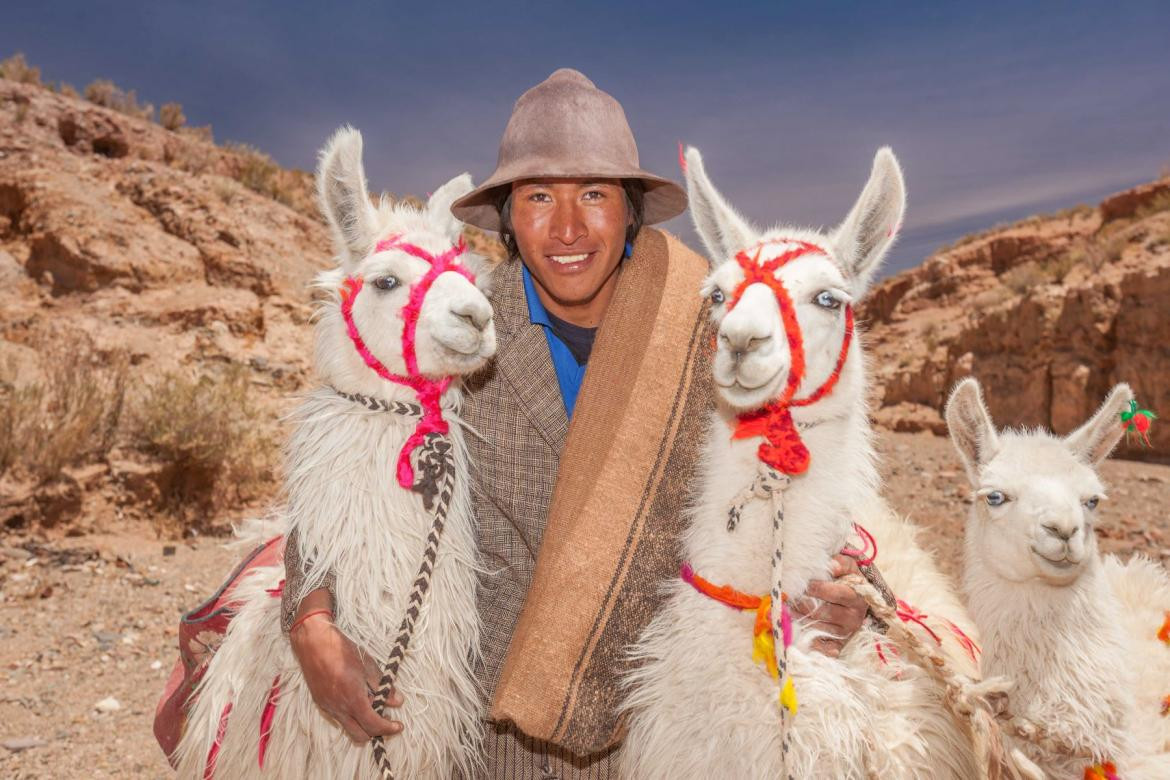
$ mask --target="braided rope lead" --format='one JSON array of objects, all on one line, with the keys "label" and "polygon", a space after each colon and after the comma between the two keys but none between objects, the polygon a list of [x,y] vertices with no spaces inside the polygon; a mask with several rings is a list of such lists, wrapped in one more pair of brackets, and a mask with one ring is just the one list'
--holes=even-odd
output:
[{"label": "braided rope lead", "polygon": [[998,780],[1004,767],[1017,780],[1036,776],[1036,766],[1018,751],[1004,751],[1003,730],[1050,752],[1080,758],[1091,759],[1092,755],[1082,748],[1052,737],[1043,727],[1021,716],[1011,714],[1007,706],[1009,682],[1000,677],[978,682],[955,671],[946,657],[908,628],[874,586],[857,574],[841,578],[864,600],[875,617],[886,624],[889,637],[908,651],[913,660],[945,687],[944,701],[955,716],[970,729],[981,778]]},{"label": "braided rope lead", "polygon": [[782,735],[781,740],[784,773],[787,780],[795,780],[790,768],[791,722],[795,712],[790,713],[783,700],[785,685],[791,685],[788,675],[788,638],[784,629],[784,615],[786,608],[782,580],[784,505],[784,492],[791,483],[791,476],[780,473],[760,461],[760,473],[752,486],[753,491],[763,490],[770,495],[773,521],[774,552],[771,563],[772,582],[771,595],[772,614],[771,625],[779,682],[781,686],[780,697],[780,710]]},{"label": "braided rope lead", "polygon": [[[434,506],[434,518],[417,576],[408,597],[407,607],[397,638],[385,663],[372,706],[383,717],[402,663],[405,658],[426,594],[429,589],[438,551],[453,493],[455,476],[450,443],[437,433],[428,437],[419,454],[419,482],[415,487],[422,495],[425,508],[429,510]],[[394,774],[383,737],[379,736],[372,739],[374,758],[384,780],[394,780]]]}]

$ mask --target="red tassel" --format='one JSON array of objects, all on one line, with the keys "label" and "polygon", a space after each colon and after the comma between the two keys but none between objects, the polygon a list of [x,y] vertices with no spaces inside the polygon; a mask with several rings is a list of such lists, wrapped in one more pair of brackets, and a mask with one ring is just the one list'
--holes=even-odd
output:
[{"label": "red tassel", "polygon": [[283,578],[274,588],[266,589],[266,593],[270,596],[274,597],[281,597],[285,583]]},{"label": "red tassel", "polygon": [[684,154],[683,144],[682,144],[681,139],[678,143],[678,158],[681,171],[685,174],[687,170],[687,163]]},{"label": "red tassel", "polygon": [[259,767],[263,770],[266,751],[270,736],[280,690],[280,678],[279,673],[273,680],[267,700],[262,712],[260,722],[260,734],[258,754]]},{"label": "red tassel", "polygon": [[209,750],[205,765],[204,780],[212,780],[215,770],[215,765],[226,731],[228,720],[232,707],[232,702],[229,701],[225,706],[220,717],[214,742]]},{"label": "red tassel", "polygon": [[1157,633],[1157,638],[1164,643],[1170,644],[1170,611],[1166,611],[1164,621]]}]

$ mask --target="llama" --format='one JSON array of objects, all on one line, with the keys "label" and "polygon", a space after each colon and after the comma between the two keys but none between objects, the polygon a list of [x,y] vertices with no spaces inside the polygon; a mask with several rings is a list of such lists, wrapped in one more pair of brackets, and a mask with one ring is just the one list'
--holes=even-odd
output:
[{"label": "llama", "polygon": [[[317,176],[318,196],[332,231],[339,264],[314,282],[326,295],[316,323],[316,368],[323,387],[311,392],[292,416],[296,426],[286,449],[286,524],[306,565],[303,593],[322,585],[328,575],[335,577],[336,624],[371,660],[400,667],[395,685],[405,702],[391,717],[405,722],[405,736],[358,746],[316,707],[280,623],[284,565],[258,569],[237,587],[242,604],[197,689],[177,756],[182,777],[380,777],[379,751],[403,778],[442,778],[473,773],[478,763],[482,705],[472,669],[478,647],[476,543],[466,478],[468,463],[460,426],[452,416],[460,400],[457,377],[479,369],[495,352],[495,333],[489,301],[474,282],[487,282],[481,260],[465,252],[460,225],[449,213],[450,202],[473,188],[468,174],[457,177],[436,191],[422,209],[382,200],[376,209],[370,202],[361,160],[362,138],[356,130],[342,127],[322,150]],[[414,614],[417,627],[403,661],[400,632],[408,631],[403,614]],[[375,706],[388,694],[389,682],[384,676]],[[445,529],[432,524],[447,505]],[[433,569],[428,588],[416,582]]]},{"label": "llama", "polygon": [[1170,722],[1160,716],[1164,696],[1170,692],[1170,650],[1155,637],[1165,609],[1170,609],[1170,579],[1163,568],[1140,556],[1126,563],[1098,553],[1094,529],[1097,506],[1106,491],[1095,468],[1108,456],[1124,432],[1119,414],[1129,409],[1134,394],[1126,384],[1116,385],[1094,417],[1063,439],[1042,430],[996,432],[976,380],[967,378],[954,387],[945,411],[950,434],[975,492],[966,527],[963,582],[969,609],[984,638],[983,672],[1013,681],[1010,697],[1013,713],[1045,728],[1052,739],[1067,747],[1059,753],[1027,742],[1015,746],[1052,778],[1090,777],[1085,768],[1113,763],[1120,778],[1170,778]]},{"label": "llama", "polygon": [[[699,152],[691,148],[684,161],[693,219],[714,266],[705,286],[717,334],[713,371],[717,403],[711,416],[696,499],[683,540],[683,577],[667,584],[667,600],[632,652],[638,667],[629,675],[629,732],[622,752],[623,776],[643,778],[690,777],[977,777],[970,738],[944,707],[937,684],[916,666],[905,663],[885,636],[870,626],[862,629],[835,660],[810,649],[817,632],[801,620],[792,625],[783,599],[801,599],[811,579],[829,579],[830,558],[847,544],[855,521],[876,537],[877,563],[893,592],[911,601],[898,614],[957,667],[975,676],[973,633],[957,596],[929,555],[918,546],[914,527],[891,513],[881,498],[865,398],[865,359],[860,341],[852,336],[852,303],[862,296],[901,223],[905,199],[901,169],[889,148],[877,152],[869,181],[845,221],[831,233],[781,226],[759,233],[729,206],[707,178]],[[781,648],[792,637],[786,664]]]}]

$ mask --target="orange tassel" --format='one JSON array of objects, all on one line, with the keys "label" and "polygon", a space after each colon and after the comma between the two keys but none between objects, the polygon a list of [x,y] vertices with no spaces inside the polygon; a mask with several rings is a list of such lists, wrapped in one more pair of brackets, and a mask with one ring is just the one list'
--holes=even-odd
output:
[{"label": "orange tassel", "polygon": [[1157,633],[1157,638],[1164,643],[1170,644],[1170,611],[1165,611],[1165,619],[1161,627]]},{"label": "orange tassel", "polygon": [[1084,780],[1120,780],[1115,765],[1111,762],[1106,761],[1100,764],[1088,767],[1084,771]]},{"label": "orange tassel", "polygon": [[1165,717],[1170,714],[1170,695],[1166,695],[1163,699],[1161,703],[1161,716]]}]

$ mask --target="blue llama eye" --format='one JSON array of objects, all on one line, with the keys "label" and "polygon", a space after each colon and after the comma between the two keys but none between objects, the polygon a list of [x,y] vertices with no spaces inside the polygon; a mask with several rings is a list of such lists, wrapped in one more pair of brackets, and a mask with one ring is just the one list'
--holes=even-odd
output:
[{"label": "blue llama eye", "polygon": [[989,506],[997,507],[1003,504],[1007,501],[1007,497],[1003,492],[996,490],[997,491],[992,491],[985,496],[985,500]]},{"label": "blue llama eye", "polygon": [[396,277],[389,275],[379,277],[374,280],[374,285],[377,289],[385,291],[392,290],[399,286],[400,282]]},{"label": "blue llama eye", "polygon": [[719,288],[715,288],[710,295],[710,299],[714,304],[718,305],[723,303],[725,299],[725,295],[723,291]]},{"label": "blue llama eye", "polygon": [[1099,504],[1100,498],[1099,496],[1094,496],[1083,502],[1085,507],[1090,510],[1095,510]]},{"label": "blue llama eye", "polygon": [[840,308],[841,301],[828,290],[823,290],[818,293],[814,299],[815,304],[823,308],[835,310]]}]

